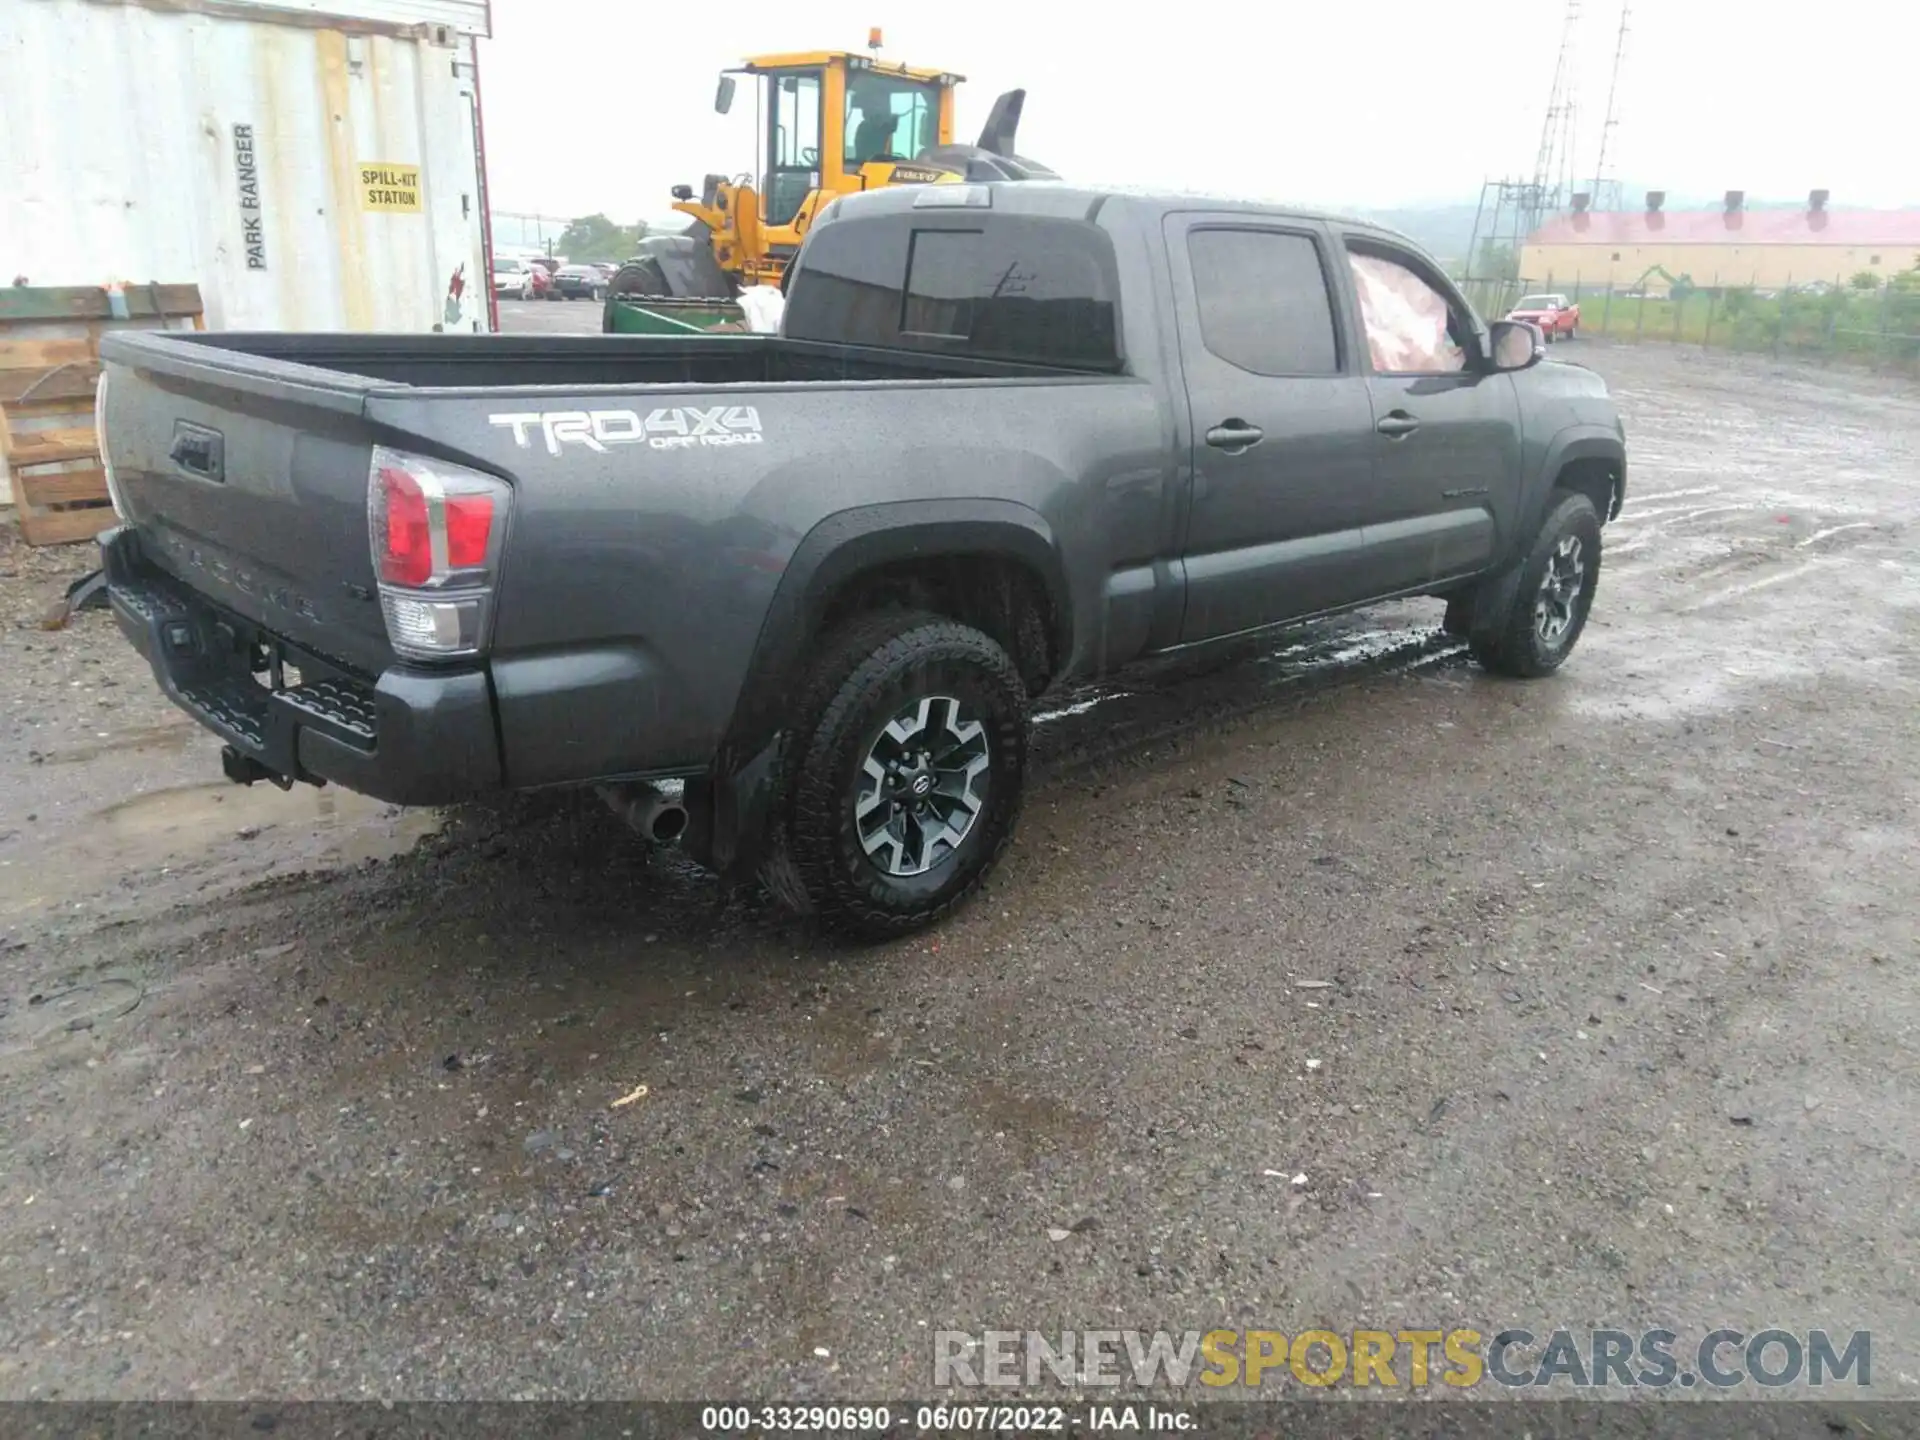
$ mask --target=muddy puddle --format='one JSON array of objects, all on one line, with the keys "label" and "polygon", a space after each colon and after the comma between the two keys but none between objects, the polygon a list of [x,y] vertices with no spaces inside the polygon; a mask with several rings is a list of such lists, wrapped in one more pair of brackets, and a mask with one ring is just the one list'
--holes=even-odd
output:
[{"label": "muddy puddle", "polygon": [[442,825],[440,811],[400,808],[332,787],[297,786],[288,792],[267,784],[244,787],[220,780],[151,790],[111,804],[62,827],[60,834],[39,845],[18,847],[0,864],[0,923],[75,905],[74,896],[102,893],[172,877],[230,870],[249,877],[294,867],[345,866],[402,854]]}]

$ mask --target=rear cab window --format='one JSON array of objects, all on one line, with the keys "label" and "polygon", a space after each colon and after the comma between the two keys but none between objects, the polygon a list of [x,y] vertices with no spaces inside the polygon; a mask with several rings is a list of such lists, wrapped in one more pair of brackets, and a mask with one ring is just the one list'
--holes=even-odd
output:
[{"label": "rear cab window", "polygon": [[1123,369],[1116,263],[1110,237],[1092,221],[1045,216],[917,210],[816,226],[790,276],[782,333],[794,339],[920,351],[1105,372]]}]

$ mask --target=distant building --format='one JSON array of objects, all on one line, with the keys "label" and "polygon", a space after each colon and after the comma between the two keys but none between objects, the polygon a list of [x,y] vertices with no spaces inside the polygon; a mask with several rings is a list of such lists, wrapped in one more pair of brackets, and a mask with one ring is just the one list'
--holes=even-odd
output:
[{"label": "distant building", "polygon": [[1920,264],[1920,210],[1829,210],[1827,192],[1816,190],[1803,208],[1747,209],[1742,191],[1729,191],[1721,210],[1665,212],[1663,192],[1649,191],[1643,210],[1600,212],[1584,210],[1584,196],[1575,196],[1575,210],[1552,219],[1527,239],[1519,255],[1522,283],[1529,289],[1642,289],[1659,296],[1684,277],[1697,287],[1751,286],[1771,290],[1814,283],[1842,286],[1864,271],[1885,279]]}]

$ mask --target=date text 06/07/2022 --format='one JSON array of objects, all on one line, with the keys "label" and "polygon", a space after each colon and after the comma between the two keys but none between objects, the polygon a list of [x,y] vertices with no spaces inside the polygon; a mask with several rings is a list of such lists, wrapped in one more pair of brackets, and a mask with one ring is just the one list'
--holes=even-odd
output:
[{"label": "date text 06/07/2022", "polygon": [[919,1405],[910,1410],[879,1406],[714,1405],[701,1408],[700,1427],[703,1433],[779,1432],[883,1435],[894,1430],[921,1433],[1043,1434],[1068,1432],[1069,1427],[1081,1432],[1148,1431],[1166,1433],[1192,1432],[1198,1425],[1191,1411],[1152,1404],[1121,1402],[1070,1408],[1061,1405],[963,1404]]}]

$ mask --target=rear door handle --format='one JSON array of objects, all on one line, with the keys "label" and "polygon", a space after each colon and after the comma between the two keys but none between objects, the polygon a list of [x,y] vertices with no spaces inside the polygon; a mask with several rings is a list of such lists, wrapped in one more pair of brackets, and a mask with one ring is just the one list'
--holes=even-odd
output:
[{"label": "rear door handle", "polygon": [[1378,421],[1376,428],[1379,433],[1393,439],[1400,439],[1418,430],[1420,422],[1405,410],[1394,410]]},{"label": "rear door handle", "polygon": [[1237,418],[1230,418],[1205,432],[1205,441],[1210,446],[1231,453],[1238,453],[1260,442],[1264,437],[1264,430]]}]

